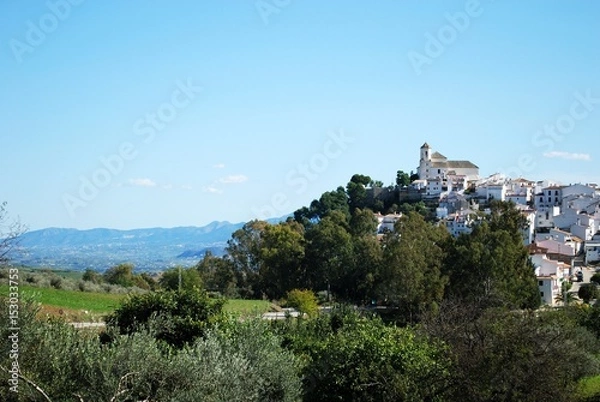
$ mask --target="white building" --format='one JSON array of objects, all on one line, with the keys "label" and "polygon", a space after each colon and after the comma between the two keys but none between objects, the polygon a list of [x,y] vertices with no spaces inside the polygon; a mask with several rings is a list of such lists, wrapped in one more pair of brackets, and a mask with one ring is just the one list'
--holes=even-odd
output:
[{"label": "white building", "polygon": [[584,246],[585,256],[585,264],[588,265],[588,264],[600,262],[600,241],[586,241]]},{"label": "white building", "polygon": [[479,169],[476,165],[469,161],[459,160],[449,160],[443,155],[438,152],[434,152],[426,142],[420,149],[420,163],[417,172],[420,180],[427,180],[440,178],[444,180],[444,184],[447,185],[448,177],[452,177],[451,184],[453,180],[459,182],[465,183],[472,180],[477,180],[479,177]]},{"label": "white building", "polygon": [[535,226],[536,212],[532,209],[529,208],[522,205],[517,204],[517,207],[520,208],[522,214],[526,219],[528,224],[526,228],[521,229],[523,240],[524,245],[528,246],[534,242],[535,238]]},{"label": "white building", "polygon": [[452,236],[457,237],[461,234],[468,234],[472,232],[473,225],[477,222],[473,219],[474,211],[470,210],[464,210],[450,215],[440,221],[440,224],[444,225],[448,231]]},{"label": "white building", "polygon": [[560,214],[560,207],[556,206],[552,206],[554,207],[549,207],[537,208],[535,220],[535,226],[536,230],[542,229],[549,229],[555,227],[554,221],[555,217]]},{"label": "white building", "polygon": [[551,229],[549,233],[540,233],[536,234],[535,242],[537,246],[547,249],[549,254],[556,254],[574,258],[583,249],[583,240],[575,236],[568,232],[557,229]]},{"label": "white building", "polygon": [[595,188],[588,185],[578,184],[571,184],[573,185],[566,186],[562,188],[562,197],[575,196],[583,196],[592,197],[592,198],[596,195],[597,191]]},{"label": "white building", "polygon": [[377,234],[384,234],[388,232],[393,232],[395,227],[396,222],[402,217],[402,213],[383,215],[378,213],[373,215],[377,221]]},{"label": "white building", "polygon": [[557,261],[549,259],[545,254],[536,254],[530,257],[535,268],[535,272],[543,305],[554,306],[557,304],[557,298],[560,294],[562,290],[562,282],[568,279],[570,271],[570,265]]},{"label": "white building", "polygon": [[551,186],[545,188],[539,193],[535,195],[534,199],[535,205],[537,209],[546,208],[556,206],[561,206],[563,197],[563,186]]},{"label": "white building", "polygon": [[444,187],[444,180],[440,178],[434,178],[432,179],[428,179],[427,182],[426,190],[425,195],[428,197],[440,197],[445,188]]}]

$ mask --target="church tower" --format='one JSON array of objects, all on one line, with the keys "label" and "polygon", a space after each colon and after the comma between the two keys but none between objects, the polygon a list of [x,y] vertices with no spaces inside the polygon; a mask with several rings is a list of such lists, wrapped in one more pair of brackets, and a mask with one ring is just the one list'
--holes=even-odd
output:
[{"label": "church tower", "polygon": [[431,157],[432,151],[430,147],[426,142],[420,147],[420,162],[418,172],[419,178],[422,180],[427,178],[427,170],[429,167],[429,162],[431,162]]}]

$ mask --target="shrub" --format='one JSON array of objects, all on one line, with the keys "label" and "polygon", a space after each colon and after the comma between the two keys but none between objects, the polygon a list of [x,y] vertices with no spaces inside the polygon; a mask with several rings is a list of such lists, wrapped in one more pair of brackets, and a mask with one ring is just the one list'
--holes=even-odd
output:
[{"label": "shrub", "polygon": [[311,317],[317,316],[318,312],[318,303],[316,295],[311,290],[307,290],[293,289],[287,293],[287,306],[292,307],[301,312],[306,314]]},{"label": "shrub", "polygon": [[181,289],[190,290],[203,288],[202,281],[199,271],[194,268],[188,268],[176,267],[165,271],[159,281],[160,286],[164,289],[169,290],[178,290],[180,280],[181,278]]},{"label": "shrub", "polygon": [[589,303],[592,300],[598,298],[599,293],[597,287],[598,286],[594,283],[587,283],[581,285],[578,291],[578,297],[584,301],[585,303]]},{"label": "shrub", "polygon": [[448,351],[442,344],[420,336],[412,329],[387,326],[377,319],[342,316],[331,320],[331,330],[335,331],[319,342],[315,343],[308,349],[311,360],[305,373],[305,399],[312,401],[350,400],[357,401],[420,401],[427,400],[436,401],[451,381],[451,362]]},{"label": "shrub", "polygon": [[106,319],[106,323],[111,327],[116,328],[122,333],[132,333],[147,328],[148,324],[152,323],[157,339],[165,341],[169,344],[178,347],[191,343],[197,338],[203,335],[205,330],[212,324],[218,321],[221,316],[224,299],[210,299],[205,292],[197,290],[183,290],[181,291],[164,291],[141,294],[134,294],[130,296],[111,314]]},{"label": "shrub", "polygon": [[99,284],[103,282],[103,278],[102,275],[95,271],[91,269],[86,269],[82,277],[82,281],[90,282],[95,284]]},{"label": "shrub", "polygon": [[62,288],[62,279],[59,277],[54,277],[50,279],[50,284],[53,288],[60,289]]},{"label": "shrub", "polygon": [[[153,333],[142,331],[129,335],[112,334],[114,340],[108,345],[101,344],[93,333],[77,330],[62,321],[35,321],[36,306],[23,302],[20,312],[21,337],[20,342],[20,372],[42,390],[54,401],[181,401],[246,401],[251,402],[274,401],[298,401],[301,392],[300,363],[294,355],[280,346],[281,340],[269,330],[268,323],[257,320],[240,323],[236,320],[209,331],[204,339],[179,351],[166,348],[157,342]],[[19,381],[19,400],[36,401],[48,401],[29,383]],[[1,327],[0,366],[9,367],[8,353],[10,345],[8,328]],[[4,385],[0,390],[0,400],[12,402],[14,395]],[[8,309],[1,309],[0,318],[5,321]]]}]

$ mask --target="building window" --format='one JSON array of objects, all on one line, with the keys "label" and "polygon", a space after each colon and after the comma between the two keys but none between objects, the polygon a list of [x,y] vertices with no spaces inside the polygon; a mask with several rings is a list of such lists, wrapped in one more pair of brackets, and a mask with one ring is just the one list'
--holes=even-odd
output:
[{"label": "building window", "polygon": [[540,293],[541,298],[542,297],[544,297],[544,293],[542,290]]},{"label": "building window", "polygon": [[555,192],[555,196],[558,196],[558,192],[559,193],[557,189]]},{"label": "building window", "polygon": [[543,281],[538,281],[538,285],[541,286],[543,286]]}]

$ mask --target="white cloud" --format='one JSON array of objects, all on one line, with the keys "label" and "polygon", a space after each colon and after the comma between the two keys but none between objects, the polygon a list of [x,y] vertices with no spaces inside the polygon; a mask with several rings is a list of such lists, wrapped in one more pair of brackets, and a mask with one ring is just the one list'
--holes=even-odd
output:
[{"label": "white cloud", "polygon": [[232,175],[224,177],[223,177],[218,180],[220,183],[225,184],[237,184],[242,183],[248,180],[248,177],[244,175]]},{"label": "white cloud", "polygon": [[206,186],[208,187],[204,187],[203,190],[205,192],[216,194],[221,194],[222,192],[222,190],[217,188],[213,186]]},{"label": "white cloud", "polygon": [[588,161],[592,160],[590,154],[582,153],[574,153],[559,151],[553,151],[551,152],[547,152],[543,154],[545,157],[550,158],[558,158],[568,160],[574,160]]},{"label": "white cloud", "polygon": [[213,168],[218,169],[222,169],[226,167],[224,163],[219,163],[214,165],[213,164]]},{"label": "white cloud", "polygon": [[136,179],[130,179],[129,182],[130,185],[140,187],[154,187],[158,184],[155,182],[148,178],[138,178]]}]

